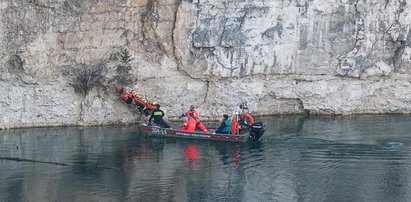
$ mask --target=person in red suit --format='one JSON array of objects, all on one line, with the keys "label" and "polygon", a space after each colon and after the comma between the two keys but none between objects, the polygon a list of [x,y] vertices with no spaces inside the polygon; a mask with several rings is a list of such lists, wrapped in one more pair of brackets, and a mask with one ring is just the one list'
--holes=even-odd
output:
[{"label": "person in red suit", "polygon": [[209,132],[205,126],[198,120],[198,116],[197,114],[193,114],[193,116],[183,116],[187,119],[182,125],[179,129],[179,130],[190,131],[195,131],[197,127],[203,131],[205,133],[209,133]]}]

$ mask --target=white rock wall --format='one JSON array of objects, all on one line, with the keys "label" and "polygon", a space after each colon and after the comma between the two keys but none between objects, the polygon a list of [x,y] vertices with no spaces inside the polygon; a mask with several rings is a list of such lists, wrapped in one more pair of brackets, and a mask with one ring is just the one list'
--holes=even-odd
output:
[{"label": "white rock wall", "polygon": [[[397,113],[411,113],[411,75],[411,3],[404,0],[385,1],[345,0],[124,0],[81,1],[77,0],[52,1],[48,0],[25,1],[21,0],[2,0],[0,4],[0,86],[3,90],[0,96],[0,128],[130,123],[145,119],[131,107],[121,102],[114,90],[114,85],[120,82],[118,78],[124,77],[130,79],[128,85],[137,88],[148,98],[159,102],[169,119],[174,119],[193,104],[197,107],[203,119],[217,119],[224,113],[230,113],[242,102],[248,102],[251,114],[262,115],[303,113],[320,114]],[[124,75],[115,70],[121,63],[116,54],[123,48],[129,50],[132,57],[130,73]],[[78,76],[83,74],[96,75],[85,90],[75,88]]]}]

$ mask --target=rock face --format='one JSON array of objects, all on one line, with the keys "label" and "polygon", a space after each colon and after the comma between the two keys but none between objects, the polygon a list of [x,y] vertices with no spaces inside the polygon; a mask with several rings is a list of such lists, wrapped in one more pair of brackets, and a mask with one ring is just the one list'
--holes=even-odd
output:
[{"label": "rock face", "polygon": [[[197,107],[203,120],[220,118],[221,114],[233,112],[241,102],[247,102],[253,115],[289,114],[294,113],[327,114],[388,113],[411,113],[411,4],[405,0],[384,1],[346,0],[107,0],[65,0],[61,1],[43,0],[1,0],[0,6],[0,85],[3,89],[0,95],[0,128],[78,125],[96,125],[118,123],[130,123],[143,119],[133,108],[121,102],[114,89],[117,82],[140,90],[147,98],[159,102],[169,119],[175,118],[192,105]],[[117,55],[122,50],[128,50],[132,60],[126,64]],[[131,70],[119,70],[122,65],[130,66]]]}]

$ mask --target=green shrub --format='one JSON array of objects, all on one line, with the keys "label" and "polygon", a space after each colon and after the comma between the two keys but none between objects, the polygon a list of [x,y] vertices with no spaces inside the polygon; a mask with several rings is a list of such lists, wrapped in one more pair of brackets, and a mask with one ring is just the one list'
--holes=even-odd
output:
[{"label": "green shrub", "polygon": [[117,52],[117,56],[119,60],[120,64],[118,65],[117,66],[116,71],[117,75],[115,77],[116,80],[120,83],[124,85],[128,85],[132,83],[133,82],[132,75],[130,75],[131,68],[131,64],[130,63],[132,60],[133,59],[128,50],[124,48],[121,48],[119,52]]}]

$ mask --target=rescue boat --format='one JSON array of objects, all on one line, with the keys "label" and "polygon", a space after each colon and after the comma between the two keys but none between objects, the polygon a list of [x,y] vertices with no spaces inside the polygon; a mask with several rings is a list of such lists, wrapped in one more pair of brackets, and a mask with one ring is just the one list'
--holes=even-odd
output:
[{"label": "rescue boat", "polygon": [[148,137],[155,137],[178,138],[185,138],[190,139],[209,140],[219,141],[240,142],[257,141],[263,134],[265,130],[263,122],[257,122],[252,125],[248,128],[239,130],[237,134],[230,134],[212,133],[208,133],[193,131],[184,131],[176,129],[168,128],[163,128],[149,122],[139,124],[141,132]]}]

